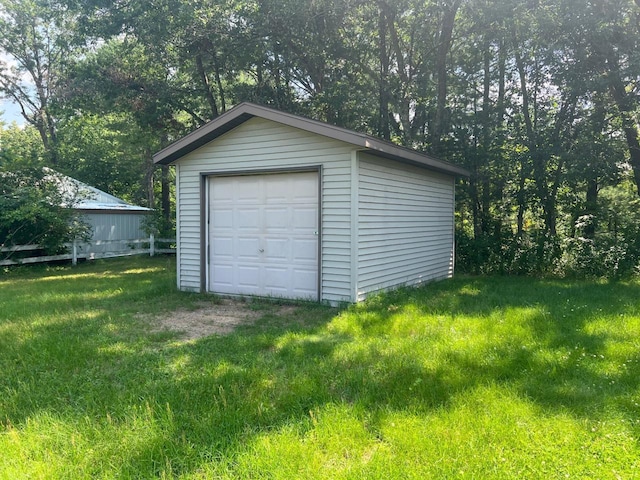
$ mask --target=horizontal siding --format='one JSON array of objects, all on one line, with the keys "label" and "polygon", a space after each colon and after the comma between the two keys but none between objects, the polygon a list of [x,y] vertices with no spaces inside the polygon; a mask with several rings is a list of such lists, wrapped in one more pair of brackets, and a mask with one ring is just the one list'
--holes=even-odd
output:
[{"label": "horizontal siding", "polygon": [[180,248],[179,288],[187,290],[200,288],[200,174],[281,169],[322,165],[321,193],[322,247],[321,267],[322,277],[322,300],[338,302],[350,299],[350,289],[351,277],[349,268],[351,252],[350,195],[350,163],[352,146],[317,135],[259,118],[252,118],[224,135],[179,159],[178,194],[178,225]]},{"label": "horizontal siding", "polygon": [[369,292],[451,276],[453,272],[453,221],[454,183],[452,177],[396,162],[381,159],[362,153],[360,157],[358,183],[358,229],[357,284],[358,298],[363,299]]},{"label": "horizontal siding", "polygon": [[[82,218],[91,226],[92,230],[91,241],[130,240],[149,238],[143,227],[146,214],[122,212],[91,212],[82,214]],[[119,252],[128,248],[126,244],[106,244],[104,245],[93,245],[90,250],[96,253]]]}]

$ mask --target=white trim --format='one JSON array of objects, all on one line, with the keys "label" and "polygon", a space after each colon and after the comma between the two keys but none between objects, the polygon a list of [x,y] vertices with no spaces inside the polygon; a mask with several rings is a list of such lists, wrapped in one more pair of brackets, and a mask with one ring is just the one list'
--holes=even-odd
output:
[{"label": "white trim", "polygon": [[180,218],[181,209],[180,194],[180,165],[175,163],[176,173],[175,171],[176,179],[176,192],[175,196],[176,200],[176,270],[177,268],[176,278],[177,286],[178,290],[181,290],[181,249]]},{"label": "white trim", "polygon": [[455,217],[456,195],[455,182],[456,180],[454,176],[452,179],[452,193],[453,191],[452,200],[452,215],[453,219],[452,224],[452,238],[453,240],[451,258],[451,276],[453,276],[455,272],[455,257],[456,249],[455,251],[456,244]]},{"label": "white trim", "polygon": [[358,150],[353,149],[351,153],[351,181],[350,185],[351,191],[351,290],[352,302],[358,302],[358,278],[359,274],[358,269],[358,208],[359,196],[358,198],[359,180],[359,159]]},{"label": "white trim", "polygon": [[204,176],[204,181],[202,181],[203,188],[205,189],[204,194],[204,207],[205,211],[204,218],[204,239],[205,243],[204,254],[204,258],[200,260],[205,265],[204,269],[205,275],[205,292],[210,294],[210,274],[211,266],[210,262],[211,256],[210,232],[211,216],[211,212],[210,197],[212,180],[213,176]]}]

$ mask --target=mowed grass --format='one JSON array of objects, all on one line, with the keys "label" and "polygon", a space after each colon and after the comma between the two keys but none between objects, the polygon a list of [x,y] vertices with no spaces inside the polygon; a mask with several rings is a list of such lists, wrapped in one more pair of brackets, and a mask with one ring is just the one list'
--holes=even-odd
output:
[{"label": "mowed grass", "polygon": [[339,310],[311,303],[287,310],[267,301],[251,301],[247,305],[263,315],[255,324],[242,327],[232,334],[185,342],[177,335],[153,332],[142,313],[162,314],[217,303],[217,297],[176,292],[173,259],[130,258],[64,268],[21,270],[0,275],[0,478],[186,478],[321,478],[501,478],[640,478],[640,282],[609,283],[498,278],[460,278],[378,296],[362,304]]}]

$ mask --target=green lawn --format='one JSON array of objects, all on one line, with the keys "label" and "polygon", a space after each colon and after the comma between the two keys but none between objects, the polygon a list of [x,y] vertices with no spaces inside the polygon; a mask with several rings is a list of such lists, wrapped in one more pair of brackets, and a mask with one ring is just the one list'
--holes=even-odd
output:
[{"label": "green lawn", "polygon": [[262,315],[255,324],[241,327],[233,334],[186,341],[176,334],[154,332],[141,311],[159,315],[218,302],[216,297],[176,292],[173,259],[128,258],[54,269],[35,268],[0,274],[0,479],[43,478],[354,478],[498,478],[640,478],[640,282],[608,283],[500,278],[461,278],[377,297],[342,311],[310,303],[286,310],[272,303],[250,302],[248,307]]}]

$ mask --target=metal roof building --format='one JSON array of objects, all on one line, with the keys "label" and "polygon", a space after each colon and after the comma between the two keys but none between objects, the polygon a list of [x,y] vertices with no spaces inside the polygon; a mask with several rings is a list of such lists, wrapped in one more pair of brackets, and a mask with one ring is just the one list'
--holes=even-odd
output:
[{"label": "metal roof building", "polygon": [[93,246],[91,250],[95,253],[104,253],[120,251],[127,246],[125,240],[135,240],[149,237],[144,230],[144,218],[153,211],[148,208],[130,204],[117,197],[58,172],[49,169],[48,176],[58,182],[60,191],[65,198],[65,202],[72,208],[80,213],[82,217],[92,228],[91,244],[100,243]]}]

